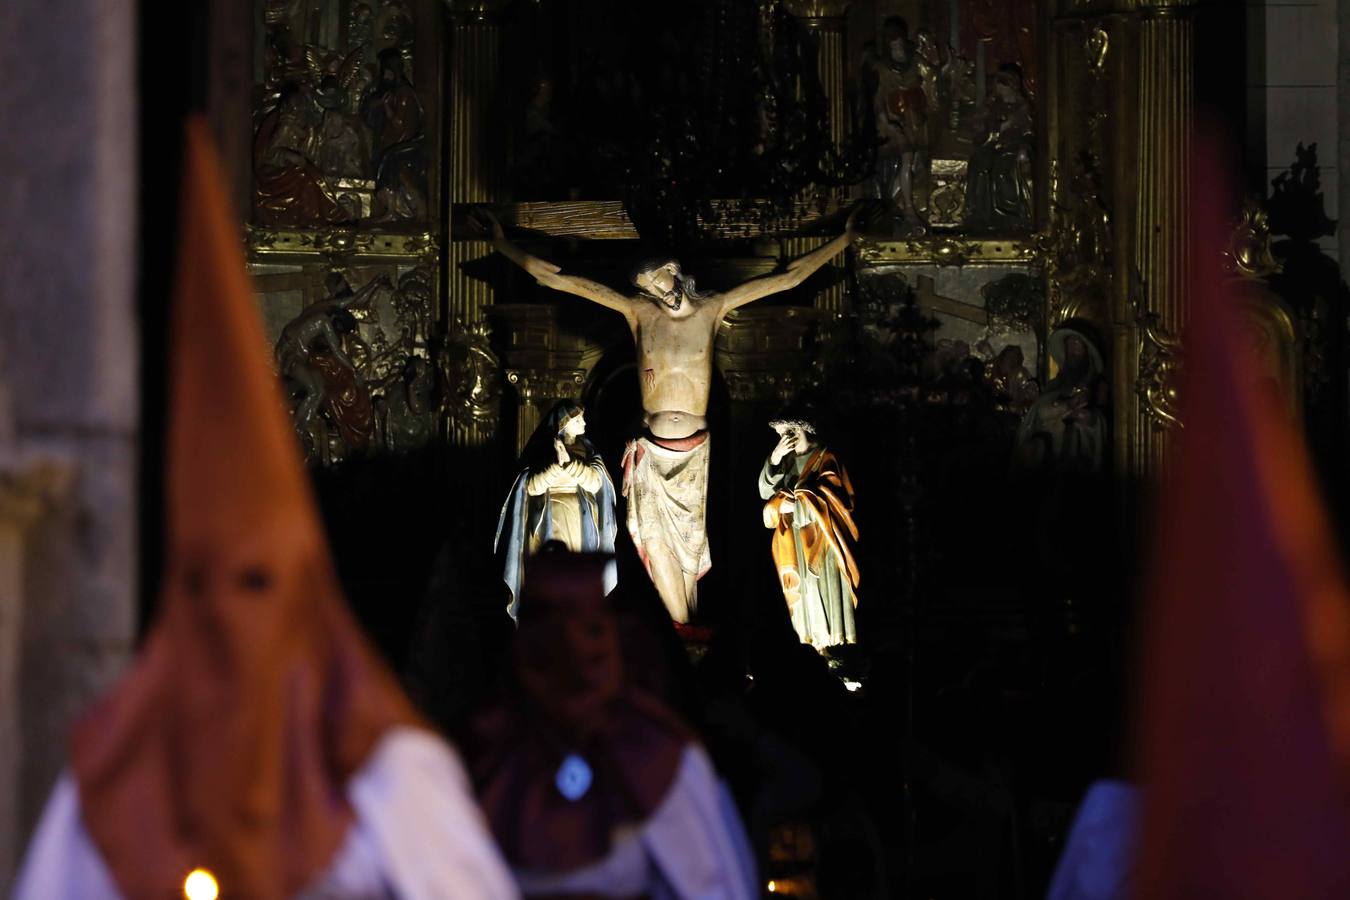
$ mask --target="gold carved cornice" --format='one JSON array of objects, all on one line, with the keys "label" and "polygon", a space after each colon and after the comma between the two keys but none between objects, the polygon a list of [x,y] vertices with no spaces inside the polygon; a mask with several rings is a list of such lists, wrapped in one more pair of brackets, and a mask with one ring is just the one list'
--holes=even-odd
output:
[{"label": "gold carved cornice", "polygon": [[784,403],[809,382],[810,374],[806,367],[811,336],[823,313],[811,307],[760,307],[736,309],[723,320],[715,339],[716,361],[732,400],[742,402]]},{"label": "gold carved cornice", "polygon": [[538,404],[561,399],[574,399],[579,395],[587,375],[585,369],[556,369],[531,368],[527,369],[506,369],[506,381],[514,387],[524,403]]},{"label": "gold carved cornice", "polygon": [[509,4],[511,0],[448,0],[451,14],[456,21],[465,22],[493,22],[497,20],[501,13]]},{"label": "gold carved cornice", "polygon": [[353,256],[395,258],[401,259],[415,258],[433,262],[438,255],[438,242],[432,233],[403,234],[362,231],[351,229],[331,229],[318,231],[269,229],[248,225],[246,229],[246,245],[251,258],[256,259],[281,256],[322,256],[343,258]]},{"label": "gold carved cornice", "polygon": [[[581,237],[600,240],[638,240],[640,236],[620,201],[590,201],[526,202],[493,206],[503,224],[558,237]],[[741,239],[763,236],[760,211],[770,211],[768,201],[751,203],[748,208],[737,200],[713,200],[715,221],[703,224],[709,238],[718,239]],[[818,204],[800,200],[789,215],[792,230],[799,230],[839,211],[838,203],[831,202],[822,214]],[[452,224],[454,239],[480,240],[478,232],[466,229],[463,219],[458,217]]]},{"label": "gold carved cornice", "polygon": [[513,370],[579,370],[586,374],[595,366],[606,350],[592,335],[577,327],[577,321],[564,322],[564,308],[556,304],[496,303],[486,308],[486,314],[494,321],[506,366]]},{"label": "gold carved cornice", "polygon": [[846,16],[852,0],[785,0],[784,5],[788,12],[795,17],[803,19],[823,20],[828,19],[842,19]]},{"label": "gold carved cornice", "polygon": [[1282,267],[1273,254],[1268,213],[1259,201],[1248,199],[1244,204],[1241,218],[1230,237],[1229,244],[1225,254],[1225,269],[1239,276],[1248,279],[1264,279],[1282,272]]},{"label": "gold carved cornice", "polygon": [[895,241],[881,241],[865,238],[856,245],[860,259],[864,265],[885,265],[898,263],[948,265],[1004,265],[1016,263],[1034,263],[1042,257],[1035,236],[1011,239],[969,239],[954,235],[937,234],[918,239]]},{"label": "gold carved cornice", "polygon": [[1198,5],[1198,0],[1123,0],[1124,11],[1137,13],[1146,17],[1171,17],[1187,15]]}]

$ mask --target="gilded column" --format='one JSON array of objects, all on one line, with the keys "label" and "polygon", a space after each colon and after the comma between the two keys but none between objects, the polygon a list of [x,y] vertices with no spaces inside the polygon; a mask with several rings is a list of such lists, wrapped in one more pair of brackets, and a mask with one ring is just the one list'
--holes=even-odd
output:
[{"label": "gilded column", "polygon": [[[509,0],[451,0],[451,72],[449,88],[450,144],[450,216],[455,215],[454,205],[495,202],[501,198],[500,152],[490,145],[501,129],[494,127],[494,116],[499,114],[497,91],[499,80],[500,28],[497,17]],[[448,310],[452,328],[471,328],[484,317],[484,309],[493,302],[493,285],[465,275],[462,264],[492,253],[491,243],[481,241],[449,241]],[[479,444],[489,437],[476,427],[451,424],[451,442],[458,444]]]},{"label": "gilded column", "polygon": [[[837,150],[842,146],[846,134],[847,118],[845,89],[846,57],[845,22],[850,0],[786,0],[785,7],[791,15],[800,20],[815,43],[818,76],[827,102],[828,120],[832,146]],[[832,312],[842,312],[845,286],[840,282],[816,294],[815,302],[816,308]],[[784,241],[784,255],[793,258],[809,252],[825,242],[819,238],[794,238]]]},{"label": "gilded column", "polygon": [[1193,117],[1193,39],[1190,15],[1194,0],[1138,0],[1138,60],[1137,193],[1133,280],[1135,389],[1131,398],[1120,397],[1118,423],[1126,432],[1126,464],[1135,476],[1153,478],[1166,474],[1173,430],[1176,426],[1174,377],[1180,349],[1177,342],[1187,318],[1189,174]]}]

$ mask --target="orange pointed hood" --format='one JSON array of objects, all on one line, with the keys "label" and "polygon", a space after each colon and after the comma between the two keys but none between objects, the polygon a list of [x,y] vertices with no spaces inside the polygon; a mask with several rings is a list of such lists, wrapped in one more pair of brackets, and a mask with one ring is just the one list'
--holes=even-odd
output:
[{"label": "orange pointed hood", "polygon": [[1144,814],[1138,896],[1150,898],[1230,897],[1287,898],[1350,896],[1350,653],[1350,597],[1303,441],[1291,413],[1262,379],[1244,347],[1236,303],[1219,265],[1227,231],[1217,199],[1235,195],[1216,150],[1197,140],[1192,216],[1194,273],[1180,452],[1160,510],[1143,635],[1144,686],[1137,718],[1142,732]]},{"label": "orange pointed hood", "polygon": [[133,898],[180,896],[185,875],[198,866],[215,873],[224,896],[263,898],[290,896],[325,870],[352,821],[343,788],[384,730],[417,718],[345,609],[301,458],[270,363],[223,177],[204,120],[196,119],[187,128],[179,260],[173,315],[167,487],[167,551],[160,613],[132,670],[76,728],[72,750],[85,824],[124,893]]}]

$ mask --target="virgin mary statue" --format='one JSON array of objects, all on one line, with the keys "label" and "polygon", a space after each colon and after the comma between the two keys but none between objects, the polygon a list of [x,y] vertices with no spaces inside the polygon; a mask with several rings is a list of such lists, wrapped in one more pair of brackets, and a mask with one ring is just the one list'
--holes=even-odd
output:
[{"label": "virgin mary statue", "polygon": [[[511,594],[508,611],[514,621],[517,615],[525,559],[548,541],[559,541],[573,552],[613,552],[616,532],[615,493],[612,481],[596,449],[585,435],[584,408],[572,401],[560,401],[533,433],[521,457],[522,469],[514,482],[501,511],[494,547],[503,558],[503,578]],[[614,575],[606,574],[606,594],[614,587]]]}]

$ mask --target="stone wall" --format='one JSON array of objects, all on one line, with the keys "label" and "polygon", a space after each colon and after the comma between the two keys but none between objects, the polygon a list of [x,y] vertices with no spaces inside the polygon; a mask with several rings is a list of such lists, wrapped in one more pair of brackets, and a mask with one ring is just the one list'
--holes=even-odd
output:
[{"label": "stone wall", "polygon": [[[1339,175],[1341,167],[1340,135],[1345,128],[1345,112],[1350,110],[1350,96],[1339,85],[1346,76],[1338,76],[1338,60],[1350,43],[1342,39],[1338,20],[1345,21],[1350,3],[1333,0],[1256,0],[1248,3],[1248,77],[1248,119],[1247,156],[1254,161],[1264,160],[1266,194],[1270,193],[1270,181],[1294,162],[1296,145],[1317,143],[1327,215],[1337,219],[1342,191]],[[1322,245],[1327,254],[1340,260],[1342,236],[1324,238]],[[1338,126],[1338,109],[1342,111]]]},{"label": "stone wall", "polygon": [[7,895],[17,860],[64,759],[70,723],[124,666],[131,649],[135,628],[138,419],[138,340],[134,298],[136,255],[136,3],[132,0],[7,0],[0,4],[0,252],[0,895]]}]

